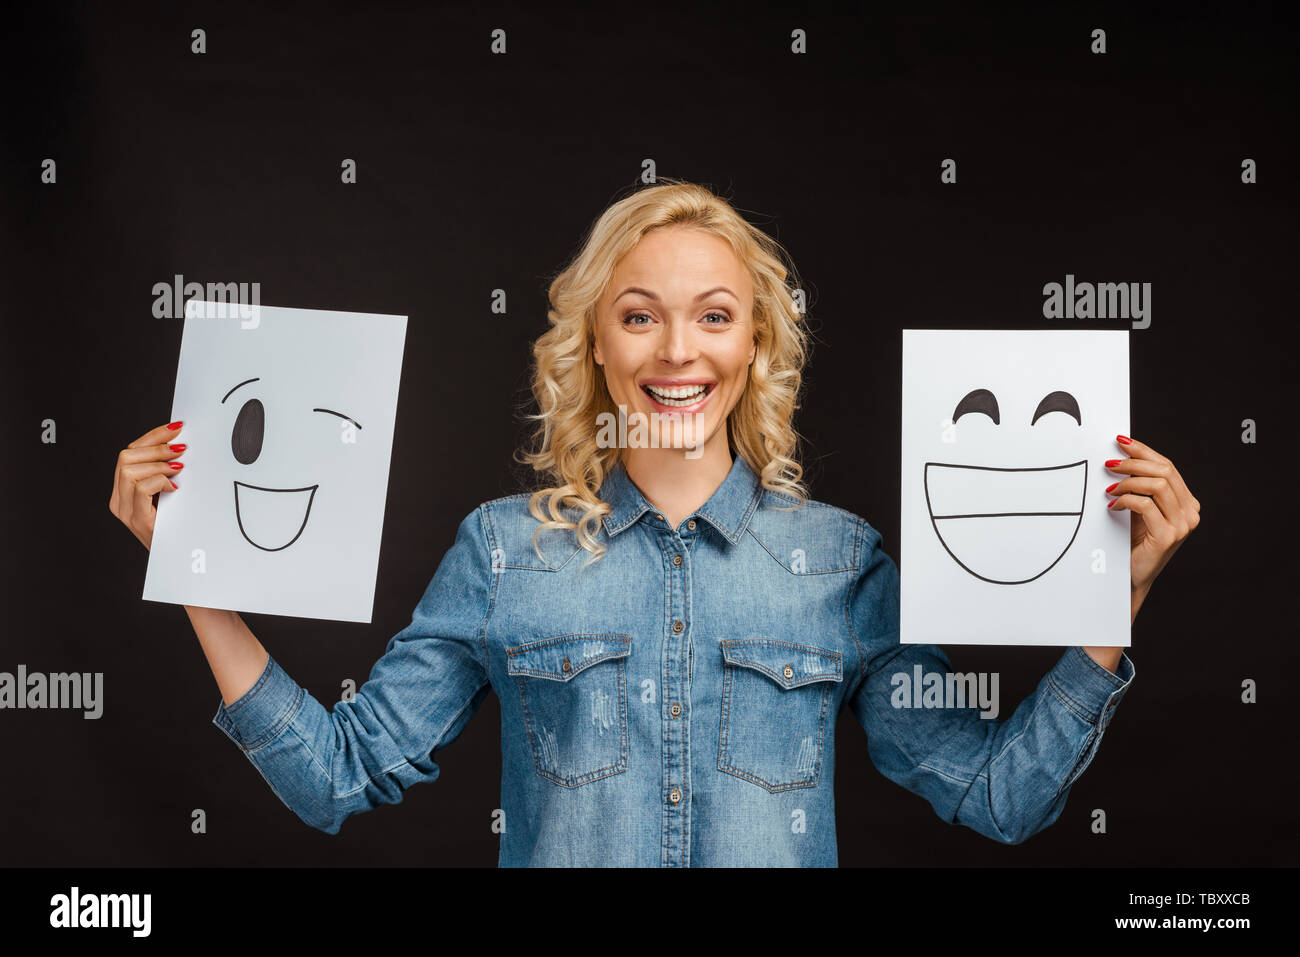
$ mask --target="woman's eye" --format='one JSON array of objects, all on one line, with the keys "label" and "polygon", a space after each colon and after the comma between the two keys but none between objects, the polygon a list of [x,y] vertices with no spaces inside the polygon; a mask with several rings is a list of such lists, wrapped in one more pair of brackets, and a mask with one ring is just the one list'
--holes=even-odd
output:
[{"label": "woman's eye", "polygon": [[[644,313],[632,313],[622,318],[622,323],[626,326],[643,326],[653,322],[653,318]],[[719,312],[704,315],[705,324],[714,325],[721,325],[728,324],[733,321],[729,315]],[[720,321],[710,321],[715,319]]]}]

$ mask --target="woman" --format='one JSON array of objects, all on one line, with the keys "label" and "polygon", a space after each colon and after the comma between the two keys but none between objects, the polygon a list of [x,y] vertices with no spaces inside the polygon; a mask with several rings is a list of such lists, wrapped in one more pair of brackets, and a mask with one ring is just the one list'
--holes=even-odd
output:
[{"label": "woman", "polygon": [[[603,213],[576,259],[550,285],[550,328],[534,345],[538,444],[525,458],[551,481],[545,488],[483,503],[466,517],[406,628],[394,636],[355,698],[327,709],[287,675],[234,612],[186,606],[223,697],[213,721],[242,748],[282,801],[307,823],[333,835],[349,815],[400,800],[406,787],[438,777],[435,753],[455,738],[491,689],[501,698],[503,762],[501,865],[834,865],[837,861],[833,807],[834,735],[837,713],[848,705],[867,732],[870,757],[886,776],[926,798],[940,816],[1008,844],[1022,841],[1056,820],[1133,677],[1133,666],[1119,648],[1070,648],[1009,719],[986,721],[973,709],[893,709],[891,674],[951,670],[941,648],[898,643],[898,572],[874,528],[853,513],[805,498],[792,423],[806,351],[803,317],[795,305],[782,249],[707,189],[671,180],[628,196]],[[1196,523],[1199,507],[1170,461],[1140,442],[1122,437],[1108,507],[1132,509],[1132,614],[1165,564]],[[148,547],[155,517],[151,495],[172,491],[184,449],[176,422],[148,432],[120,454],[110,508]]]}]

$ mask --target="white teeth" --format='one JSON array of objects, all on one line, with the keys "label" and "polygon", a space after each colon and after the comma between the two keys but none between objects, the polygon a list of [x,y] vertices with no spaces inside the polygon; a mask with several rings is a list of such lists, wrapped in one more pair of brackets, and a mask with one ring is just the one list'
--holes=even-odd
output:
[{"label": "white teeth", "polygon": [[667,405],[688,405],[693,404],[707,392],[707,386],[701,385],[670,387],[651,386],[645,387],[653,396]]}]

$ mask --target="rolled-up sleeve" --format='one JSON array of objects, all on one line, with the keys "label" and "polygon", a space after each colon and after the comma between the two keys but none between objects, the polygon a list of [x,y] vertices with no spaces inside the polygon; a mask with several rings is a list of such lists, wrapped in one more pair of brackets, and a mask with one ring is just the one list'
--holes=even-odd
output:
[{"label": "rolled-up sleeve", "polygon": [[481,507],[462,520],[455,539],[425,591],[407,627],[391,638],[368,678],[351,700],[339,702],[330,710],[295,682],[271,656],[255,684],[231,705],[220,702],[212,722],[241,749],[283,803],[309,825],[335,835],[347,817],[384,804],[399,803],[405,790],[416,783],[436,780],[440,771],[433,753],[453,741],[490,691],[484,635],[494,596],[494,578]]},{"label": "rolled-up sleeve", "polygon": [[874,764],[886,777],[926,799],[944,821],[967,826],[995,840],[1015,845],[1055,822],[1063,810],[1070,788],[1092,760],[1115,710],[1130,687],[1135,673],[1131,660],[1123,653],[1116,675],[1097,664],[1080,648],[1070,647],[1007,719],[983,718],[979,707],[905,707],[900,705],[895,676],[936,673],[946,677],[953,671],[947,654],[937,646],[899,644],[899,577],[896,563],[880,548],[880,534],[863,520],[859,528],[859,568],[849,599],[850,628],[863,651],[864,666],[860,684],[851,698],[851,708],[868,736],[868,750]]}]

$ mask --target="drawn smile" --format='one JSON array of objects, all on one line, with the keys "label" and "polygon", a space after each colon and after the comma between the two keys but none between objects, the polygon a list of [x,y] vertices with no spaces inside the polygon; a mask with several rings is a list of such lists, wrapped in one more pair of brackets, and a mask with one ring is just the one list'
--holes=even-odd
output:
[{"label": "drawn smile", "polygon": [[235,504],[237,520],[242,534],[249,543],[262,550],[277,551],[288,547],[296,541],[305,528],[317,485],[302,488],[280,489],[261,487],[235,481]]},{"label": "drawn smile", "polygon": [[1081,524],[1086,488],[1087,460],[1062,465],[1019,469],[927,462],[924,478],[927,507],[938,538],[951,557],[967,572],[984,581],[997,584],[1024,584],[1048,572],[1070,548]]}]

